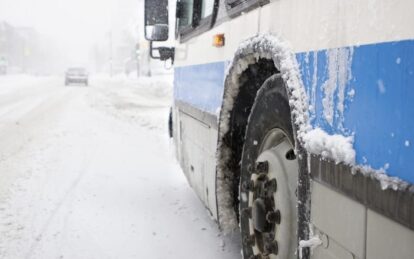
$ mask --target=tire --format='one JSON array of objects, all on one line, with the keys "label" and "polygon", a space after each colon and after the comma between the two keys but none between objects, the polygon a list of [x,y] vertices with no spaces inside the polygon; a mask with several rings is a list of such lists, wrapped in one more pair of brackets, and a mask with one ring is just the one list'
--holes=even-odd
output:
[{"label": "tire", "polygon": [[240,189],[240,201],[239,206],[241,231],[243,243],[243,258],[297,258],[297,196],[296,198],[299,167],[294,151],[294,140],[289,103],[283,79],[278,75],[274,75],[265,81],[258,92],[250,114],[246,131],[241,162]]}]

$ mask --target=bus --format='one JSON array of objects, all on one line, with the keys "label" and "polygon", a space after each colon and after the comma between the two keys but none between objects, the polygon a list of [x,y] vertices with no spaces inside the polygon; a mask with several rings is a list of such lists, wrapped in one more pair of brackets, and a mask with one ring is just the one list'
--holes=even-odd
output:
[{"label": "bus", "polygon": [[[410,166],[414,159],[414,3],[408,0],[306,0],[145,0],[145,37],[150,43],[151,57],[174,64],[174,99],[171,111],[170,129],[175,145],[177,158],[188,181],[223,232],[240,231],[243,258],[414,258],[414,169]],[[160,43],[168,40],[174,41],[173,47]]]}]

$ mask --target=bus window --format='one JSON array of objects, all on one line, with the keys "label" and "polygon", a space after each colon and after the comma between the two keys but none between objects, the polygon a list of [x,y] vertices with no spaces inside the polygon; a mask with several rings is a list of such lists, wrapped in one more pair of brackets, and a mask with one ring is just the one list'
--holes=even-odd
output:
[{"label": "bus window", "polygon": [[178,29],[180,29],[191,25],[192,23],[193,18],[194,0],[182,0],[178,3],[180,3],[180,17],[178,21]]},{"label": "bus window", "polygon": [[202,3],[201,13],[201,17],[202,19],[207,17],[211,15],[212,15],[213,11],[214,4],[215,0],[203,0]]},{"label": "bus window", "polygon": [[200,33],[209,29],[210,29],[216,0],[180,0],[177,4],[177,15],[176,38],[181,37],[181,40],[190,38],[194,36],[193,32]]}]

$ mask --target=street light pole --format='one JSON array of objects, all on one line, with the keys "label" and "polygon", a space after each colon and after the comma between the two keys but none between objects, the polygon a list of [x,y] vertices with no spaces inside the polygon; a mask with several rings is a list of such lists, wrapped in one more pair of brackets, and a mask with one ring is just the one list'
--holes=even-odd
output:
[{"label": "street light pole", "polygon": [[112,47],[113,49],[112,44],[113,46],[112,39],[112,28],[111,28],[109,40],[110,42],[110,77],[112,77],[113,73],[113,58]]}]

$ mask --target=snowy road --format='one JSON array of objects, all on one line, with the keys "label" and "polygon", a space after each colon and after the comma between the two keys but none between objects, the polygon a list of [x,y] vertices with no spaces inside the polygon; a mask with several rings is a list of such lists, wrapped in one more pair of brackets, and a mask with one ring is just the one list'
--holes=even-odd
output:
[{"label": "snowy road", "polygon": [[149,258],[240,258],[240,248],[237,236],[223,237],[188,184],[174,159],[171,143],[166,134],[167,117],[171,92],[169,80],[165,78],[136,80],[99,78],[92,80],[90,87],[76,86],[64,87],[62,78],[15,77],[0,77],[0,258]]}]

